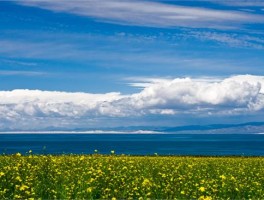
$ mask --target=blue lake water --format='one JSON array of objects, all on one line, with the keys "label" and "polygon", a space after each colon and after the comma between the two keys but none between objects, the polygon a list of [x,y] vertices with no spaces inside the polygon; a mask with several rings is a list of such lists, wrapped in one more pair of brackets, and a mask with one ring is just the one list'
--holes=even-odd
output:
[{"label": "blue lake water", "polygon": [[92,154],[96,148],[100,154],[109,154],[112,149],[118,154],[143,155],[152,155],[157,152],[160,155],[234,155],[257,156],[264,156],[264,135],[260,134],[0,134],[0,153],[10,154],[18,152],[24,153],[31,150],[35,153],[56,154],[68,153],[78,154],[85,153]]}]

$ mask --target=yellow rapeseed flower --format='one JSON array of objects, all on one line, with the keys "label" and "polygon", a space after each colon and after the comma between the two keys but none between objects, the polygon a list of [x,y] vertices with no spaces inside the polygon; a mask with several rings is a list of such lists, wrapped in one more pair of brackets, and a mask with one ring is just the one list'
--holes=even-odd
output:
[{"label": "yellow rapeseed flower", "polygon": [[93,192],[92,191],[92,188],[90,187],[85,190],[89,193]]},{"label": "yellow rapeseed flower", "polygon": [[226,176],[222,175],[219,177],[223,180],[227,179],[226,178]]},{"label": "yellow rapeseed flower", "polygon": [[25,191],[25,192],[28,196],[30,193],[30,191]]},{"label": "yellow rapeseed flower", "polygon": [[143,186],[150,186],[151,184],[150,180],[146,178],[145,178],[142,183]]},{"label": "yellow rapeseed flower", "polygon": [[20,176],[18,176],[14,179],[20,182],[22,182],[22,180]]},{"label": "yellow rapeseed flower", "polygon": [[199,191],[204,192],[205,191],[205,187],[201,187],[200,186]]},{"label": "yellow rapeseed flower", "polygon": [[20,186],[19,190],[22,191],[23,191],[29,188],[28,186],[23,184],[23,185]]},{"label": "yellow rapeseed flower", "polygon": [[208,196],[201,196],[197,199],[200,200],[212,200],[212,197]]}]

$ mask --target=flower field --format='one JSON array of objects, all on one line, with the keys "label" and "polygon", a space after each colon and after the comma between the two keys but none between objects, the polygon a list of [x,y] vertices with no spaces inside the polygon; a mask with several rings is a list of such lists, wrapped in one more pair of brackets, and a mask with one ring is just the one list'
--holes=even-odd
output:
[{"label": "flower field", "polygon": [[264,157],[197,157],[155,156],[124,156],[113,155],[105,156],[97,154],[91,155],[36,155],[30,154],[22,156],[21,154],[0,156],[0,199],[107,199],[205,199],[264,199]]}]

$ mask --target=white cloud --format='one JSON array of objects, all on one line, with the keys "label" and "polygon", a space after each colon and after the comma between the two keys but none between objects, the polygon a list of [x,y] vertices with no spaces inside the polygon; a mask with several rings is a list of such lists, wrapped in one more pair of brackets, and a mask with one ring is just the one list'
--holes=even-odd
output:
[{"label": "white cloud", "polygon": [[218,28],[219,29],[233,28],[246,23],[263,23],[263,16],[240,11],[220,10],[205,8],[182,6],[180,6],[158,2],[144,1],[112,0],[102,1],[93,0],[79,1],[60,1],[38,0],[31,1],[21,0],[16,1],[20,4],[28,6],[32,6],[59,12],[63,12],[85,16],[94,18],[102,21],[121,24],[156,27],[176,27],[174,26],[187,27]]},{"label": "white cloud", "polygon": [[[85,113],[94,111],[96,108],[98,111],[98,105],[102,105],[106,102],[120,99],[122,96],[118,93],[95,94],[83,93],[72,93],[52,91],[28,90],[14,90],[12,91],[2,91],[0,94],[0,105],[4,108],[9,108],[13,111],[17,111],[17,114],[21,115],[30,116],[55,116],[78,117],[84,115]],[[96,115],[96,112],[92,113]],[[6,114],[2,113],[4,115]]]},{"label": "white cloud", "polygon": [[219,82],[207,82],[188,78],[180,79],[175,79],[170,81],[154,84],[150,87],[146,87],[143,91],[137,94],[133,94],[131,97],[132,105],[139,109],[154,108],[159,108],[191,111],[200,108],[206,108],[215,110],[229,108],[227,109],[240,108],[248,108],[249,105],[255,105],[255,100],[263,98],[264,91],[261,87],[264,83],[263,77],[247,76],[237,76],[225,79]]},{"label": "white cloud", "polygon": [[48,74],[44,72],[32,71],[20,71],[14,70],[16,71],[8,70],[0,70],[0,76],[11,76],[15,75],[22,76],[42,76]]},{"label": "white cloud", "polygon": [[174,80],[172,79],[167,77],[163,78],[157,78],[141,77],[129,77],[127,78],[124,79],[128,81],[131,81],[127,84],[133,87],[139,88],[141,89],[152,86],[153,84],[158,83],[167,82],[169,80]]},{"label": "white cloud", "polygon": [[230,6],[234,6],[251,7],[257,7],[264,6],[264,2],[261,0],[230,0],[226,1],[220,0],[209,0],[212,2],[226,5]]},{"label": "white cloud", "polygon": [[[92,54],[94,52],[82,51],[77,49],[76,47],[77,46],[72,44],[59,41],[60,42],[46,41],[37,41],[39,42],[33,41],[20,40],[8,39],[0,39],[0,45],[2,48],[0,49],[0,53],[11,58],[35,58],[56,59],[60,59],[65,58],[72,59],[78,57],[84,57],[85,53],[87,54],[90,53]],[[69,51],[65,51],[66,48]]]},{"label": "white cloud", "polygon": [[11,65],[25,66],[30,67],[37,66],[38,64],[34,62],[26,62],[20,61],[9,59],[0,59],[0,62],[2,62],[8,65],[12,64]]},{"label": "white cloud", "polygon": [[209,31],[190,31],[189,33],[184,36],[187,37],[192,37],[196,38],[200,40],[209,40],[224,44],[230,46],[230,47],[245,48],[264,49],[264,39],[263,41],[262,37],[256,37],[248,35],[239,34],[231,33],[224,33]]},{"label": "white cloud", "polygon": [[[178,58],[168,56],[168,51],[160,49],[158,51],[150,49],[150,44],[143,38],[131,37],[123,38],[119,36],[110,37],[106,36],[92,36],[79,34],[71,36],[72,35],[61,35],[60,40],[56,39],[58,35],[53,37],[48,34],[42,33],[42,36],[40,33],[34,34],[30,33],[30,38],[35,37],[31,35],[38,35],[39,39],[37,40],[29,41],[26,37],[22,39],[0,39],[0,54],[10,58],[39,59],[60,60],[58,59],[91,62],[95,61],[99,64],[109,67],[112,63],[112,67],[120,65],[124,68],[125,63],[141,63],[153,64],[160,63],[171,64],[176,62],[180,62]],[[131,43],[135,44],[135,47],[127,45],[128,40]],[[82,41],[74,39],[77,37],[82,38]],[[141,48],[138,54],[138,47],[140,44]],[[102,48],[102,46],[106,46],[109,48]],[[15,34],[16,38],[21,37]],[[14,66],[19,64],[13,63]],[[144,49],[141,45],[144,44]],[[47,37],[51,37],[48,40]],[[144,50],[148,48],[148,51]]]},{"label": "white cloud", "polygon": [[[42,33],[43,37],[38,31],[37,33],[39,40],[30,41],[26,38],[14,40],[15,39],[0,39],[0,54],[11,59],[42,59],[54,61],[55,60],[60,60],[73,62],[77,64],[81,63],[87,65],[87,63],[94,63],[95,67],[110,68],[108,67],[114,68],[127,69],[131,68],[146,72],[148,68],[144,66],[150,66],[153,71],[159,71],[162,64],[170,72],[174,73],[176,68],[180,73],[182,70],[182,66],[184,66],[184,73],[193,72],[194,68],[199,70],[199,72],[204,71],[210,72],[212,70],[222,73],[223,67],[228,66],[229,68],[225,70],[232,74],[237,71],[236,66],[240,64],[240,69],[248,65],[243,62],[234,64],[230,67],[231,62],[230,59],[225,59],[225,63],[220,58],[200,58],[193,56],[190,54],[183,54],[177,50],[170,48],[171,42],[163,44],[158,49],[156,42],[150,44],[144,39],[135,37],[121,38],[118,36],[111,37],[103,36],[87,36],[85,41],[85,35],[80,34],[80,36],[83,40],[82,42],[72,39],[79,36],[63,35],[59,41],[56,40],[57,36],[52,37],[50,34]],[[29,34],[31,39],[34,37],[32,32]],[[216,66],[212,69],[207,67],[212,65]],[[89,45],[91,42],[100,45]],[[13,63],[12,66],[16,66],[16,70],[18,64]],[[109,48],[102,48],[102,46],[106,46]],[[18,38],[19,38],[19,35],[14,35]],[[164,39],[159,39],[157,40],[161,41]],[[9,66],[5,62],[4,65]],[[252,71],[251,67],[248,71]]]},{"label": "white cloud", "polygon": [[141,92],[129,95],[122,95],[118,93],[95,94],[85,93],[76,93],[49,91],[29,90],[0,91],[0,120],[1,122],[0,127],[36,127],[40,124],[59,126],[75,124],[86,122],[92,123],[102,117],[102,123],[110,118],[139,117],[150,115],[179,115],[188,113],[193,116],[198,115],[238,115],[242,113],[257,113],[263,111],[264,107],[264,76],[239,75],[220,80],[211,78],[209,79],[202,78],[198,79],[184,78],[178,78],[171,80],[154,81],[145,87]]}]

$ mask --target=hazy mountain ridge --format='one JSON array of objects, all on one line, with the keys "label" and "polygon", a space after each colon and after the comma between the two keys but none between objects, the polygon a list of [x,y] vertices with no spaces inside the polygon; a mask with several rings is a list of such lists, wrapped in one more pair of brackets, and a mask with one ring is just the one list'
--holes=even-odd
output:
[{"label": "hazy mountain ridge", "polygon": [[36,131],[45,132],[45,131],[50,132],[55,131],[53,132],[59,131],[74,132],[97,131],[94,133],[100,133],[100,131],[105,132],[109,131],[110,132],[124,132],[126,133],[139,131],[143,131],[138,133],[144,133],[144,131],[153,131],[153,133],[157,132],[166,133],[195,133],[200,134],[198,133],[215,134],[241,134],[260,133],[264,133],[264,122],[247,122],[249,123],[235,124],[220,124],[198,125],[180,126],[170,127],[166,127],[144,126],[129,126],[125,127],[103,128],[81,128],[69,129],[65,129],[58,127],[48,127],[44,129],[38,130],[20,130],[8,129],[0,130],[2,132],[24,132],[28,131],[32,132]]},{"label": "hazy mountain ridge", "polygon": [[247,122],[249,123],[235,124],[219,124],[203,125],[199,125],[183,126],[168,128],[169,129],[164,129],[165,132],[185,132],[187,131],[189,133],[221,133],[264,133],[264,122]]}]

